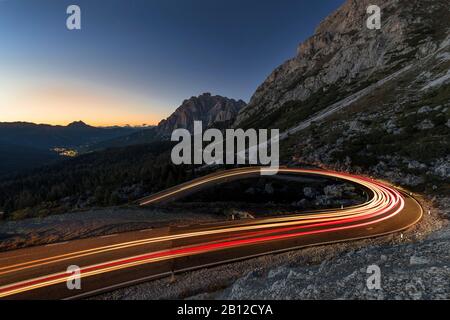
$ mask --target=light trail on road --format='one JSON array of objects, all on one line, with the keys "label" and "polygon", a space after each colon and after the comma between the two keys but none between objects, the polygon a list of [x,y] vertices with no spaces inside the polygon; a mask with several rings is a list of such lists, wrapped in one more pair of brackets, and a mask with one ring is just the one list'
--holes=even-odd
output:
[{"label": "light trail on road", "polygon": [[[287,250],[291,248],[324,243],[329,243],[383,235],[403,230],[418,222],[423,214],[421,207],[411,198],[392,187],[369,178],[331,171],[288,168],[279,168],[279,174],[293,174],[326,177],[354,183],[369,191],[371,197],[366,203],[342,209],[331,209],[318,212],[266,218],[234,223],[227,222],[220,225],[195,227],[180,230],[168,235],[148,237],[132,241],[127,241],[106,245],[96,245],[97,239],[92,239],[92,248],[58,253],[34,259],[32,254],[28,259],[0,267],[0,276],[7,276],[14,280],[16,275],[20,280],[5,284],[0,281],[0,298],[23,294],[38,289],[43,289],[62,284],[74,277],[65,271],[69,263],[80,265],[80,278],[85,279],[93,279],[102,275],[117,272],[132,273],[134,267],[147,266],[147,272],[152,275],[152,265],[156,263],[165,263],[191,257],[202,257],[214,264],[220,264],[220,260],[214,254],[218,252],[224,252],[223,261],[248,257],[257,254],[268,254],[279,248]],[[269,169],[252,167],[231,170],[212,174],[153,195],[138,202],[142,206],[152,205],[173,200],[215,185],[219,183],[256,176]],[[60,268],[60,272],[46,273],[46,267]],[[165,246],[170,248],[148,250],[149,246]],[[189,268],[202,267],[204,263],[197,266],[190,261]],[[69,292],[61,293],[62,297],[70,296]],[[128,279],[129,275],[120,275]],[[97,263],[90,262],[98,259]]]}]

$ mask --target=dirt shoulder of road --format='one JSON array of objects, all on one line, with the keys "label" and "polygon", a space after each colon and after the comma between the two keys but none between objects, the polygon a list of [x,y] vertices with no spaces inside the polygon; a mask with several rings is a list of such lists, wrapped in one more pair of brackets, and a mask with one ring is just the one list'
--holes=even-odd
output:
[{"label": "dirt shoulder of road", "polygon": [[214,214],[185,212],[181,213],[170,212],[160,209],[129,207],[112,207],[114,208],[96,209],[69,213],[41,218],[35,218],[17,221],[0,221],[0,251],[12,250],[26,247],[35,246],[86,238],[101,236],[125,232],[167,226],[174,226],[182,224],[192,224],[212,222],[223,220],[223,217]]}]

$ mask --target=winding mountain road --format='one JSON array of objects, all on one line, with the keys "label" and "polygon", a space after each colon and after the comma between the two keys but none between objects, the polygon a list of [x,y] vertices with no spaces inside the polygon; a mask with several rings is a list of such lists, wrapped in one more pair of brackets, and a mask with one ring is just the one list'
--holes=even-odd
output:
[{"label": "winding mountain road", "polygon": [[[73,241],[0,253],[0,299],[76,299],[180,272],[211,266],[263,255],[310,246],[381,236],[405,230],[418,222],[424,214],[420,204],[411,196],[390,186],[368,178],[330,171],[288,168],[281,168],[278,174],[325,177],[350,182],[364,188],[369,196],[367,202],[351,207],[282,216],[199,225],[154,229]],[[186,183],[140,200],[138,205],[145,206],[168,202],[225,182],[259,176],[264,168],[251,167],[218,172]],[[81,290],[69,290],[66,283],[74,276],[66,270],[71,266],[80,266]]]}]

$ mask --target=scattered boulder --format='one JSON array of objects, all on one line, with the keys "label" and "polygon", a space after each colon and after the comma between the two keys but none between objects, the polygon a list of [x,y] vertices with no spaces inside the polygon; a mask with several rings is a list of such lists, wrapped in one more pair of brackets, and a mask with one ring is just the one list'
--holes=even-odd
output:
[{"label": "scattered boulder", "polygon": [[317,195],[318,197],[318,193],[314,188],[310,187],[305,187],[303,190],[304,195],[308,198],[312,199],[316,197]]},{"label": "scattered boulder", "polygon": [[329,185],[324,188],[324,192],[327,197],[334,198],[342,198],[343,190],[343,186],[341,185]]},{"label": "scattered boulder", "polygon": [[416,127],[420,130],[426,130],[433,129],[435,126],[431,120],[427,119],[424,120]]},{"label": "scattered boulder", "polygon": [[434,170],[434,174],[440,177],[445,178],[449,178],[450,176],[450,163],[449,159],[445,160],[446,159],[440,159],[436,162]]}]

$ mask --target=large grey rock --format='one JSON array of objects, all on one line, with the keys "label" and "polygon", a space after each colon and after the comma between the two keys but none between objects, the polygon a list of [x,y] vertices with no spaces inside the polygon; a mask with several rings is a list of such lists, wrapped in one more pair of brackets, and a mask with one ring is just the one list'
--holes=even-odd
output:
[{"label": "large grey rock", "polygon": [[447,159],[440,159],[436,161],[436,164],[434,169],[434,173],[438,176],[442,177],[443,178],[450,178],[450,157],[445,158]]}]

